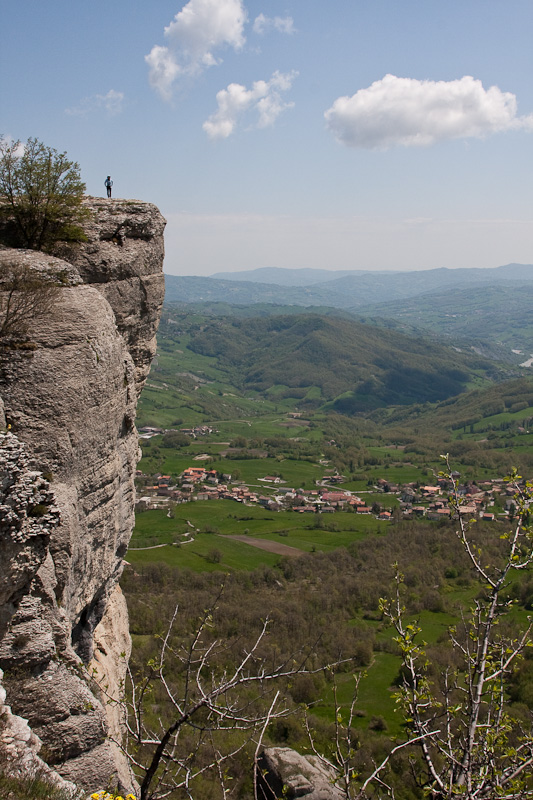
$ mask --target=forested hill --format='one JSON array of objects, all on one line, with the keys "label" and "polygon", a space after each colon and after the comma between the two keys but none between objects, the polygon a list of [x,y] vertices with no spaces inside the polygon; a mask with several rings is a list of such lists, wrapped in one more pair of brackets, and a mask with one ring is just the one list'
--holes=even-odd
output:
[{"label": "forested hill", "polygon": [[176,302],[190,303],[205,302],[225,302],[244,305],[260,303],[282,304],[291,304],[297,306],[328,306],[342,308],[347,307],[345,298],[338,292],[332,292],[319,286],[303,287],[290,287],[273,284],[231,280],[221,280],[203,277],[165,275],[165,284],[166,288],[165,299],[167,303]]},{"label": "forested hill", "polygon": [[465,342],[487,355],[519,364],[528,359],[533,352],[533,282],[511,282],[506,284],[472,287],[467,291],[457,291],[435,292],[429,295],[368,307],[364,316],[393,320],[407,332],[412,334],[414,328],[440,337],[440,341],[453,342],[460,345]]},{"label": "forested hill", "polygon": [[242,389],[268,392],[274,387],[283,387],[286,395],[300,400],[300,404],[326,405],[343,413],[355,413],[389,405],[439,401],[460,393],[468,387],[487,380],[505,377],[498,366],[484,359],[433,343],[356,321],[310,314],[254,318],[220,317],[187,323],[187,314],[174,317],[174,327],[188,333],[188,349],[201,355],[214,357],[231,375],[233,383]]},{"label": "forested hill", "polygon": [[186,302],[219,301],[241,304],[262,303],[291,304],[303,306],[329,306],[357,311],[363,314],[367,305],[392,301],[401,301],[426,294],[451,290],[463,291],[478,287],[491,285],[502,286],[512,282],[533,282],[533,265],[510,264],[494,269],[439,269],[408,272],[330,272],[328,280],[326,270],[256,270],[244,273],[223,273],[224,279],[217,277],[180,277],[166,274],[166,300]]}]

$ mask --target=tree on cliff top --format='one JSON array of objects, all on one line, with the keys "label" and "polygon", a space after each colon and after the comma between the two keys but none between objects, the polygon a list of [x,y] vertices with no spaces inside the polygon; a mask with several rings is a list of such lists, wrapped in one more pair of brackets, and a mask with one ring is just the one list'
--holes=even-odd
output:
[{"label": "tree on cliff top", "polygon": [[24,146],[18,141],[0,140],[0,220],[4,221],[0,235],[0,240],[11,246],[37,250],[50,251],[57,241],[82,241],[85,236],[80,224],[89,212],[81,206],[85,187],[80,177],[80,168],[78,164],[68,159],[66,153],[61,153],[31,137]]}]

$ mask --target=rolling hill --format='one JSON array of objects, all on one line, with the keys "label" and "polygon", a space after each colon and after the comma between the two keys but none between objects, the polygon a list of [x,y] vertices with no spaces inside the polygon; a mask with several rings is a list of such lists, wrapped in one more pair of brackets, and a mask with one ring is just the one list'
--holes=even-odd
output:
[{"label": "rolling hill", "polygon": [[407,333],[437,336],[441,342],[452,342],[461,346],[473,348],[484,355],[500,360],[520,364],[529,358],[533,352],[533,284],[514,281],[505,284],[471,287],[466,290],[451,290],[433,293],[414,298],[369,306],[366,313],[377,322],[379,318],[395,321]]},{"label": "rolling hill", "polygon": [[[330,272],[328,277],[325,270],[255,270],[245,273],[223,273],[226,277],[222,279],[213,277],[209,278],[166,276],[166,301],[194,302],[209,301],[219,301],[240,304],[264,303],[287,304],[302,306],[329,306],[361,312],[371,305],[408,299],[433,293],[453,290],[464,291],[490,285],[501,286],[516,281],[533,283],[533,265],[511,264],[493,269],[440,269],[411,272]],[[241,279],[244,274],[248,280]]]},{"label": "rolling hill", "polygon": [[178,302],[192,303],[197,302],[228,302],[234,304],[248,305],[257,303],[288,304],[299,306],[329,306],[342,308],[347,307],[341,294],[323,289],[319,286],[289,287],[275,284],[230,280],[219,280],[211,278],[165,275],[165,299],[167,303]]},{"label": "rolling hill", "polygon": [[165,336],[167,353],[171,338],[181,350],[186,341],[187,351],[202,357],[216,360],[217,368],[223,370],[229,382],[243,392],[258,392],[272,399],[276,396],[293,398],[303,407],[324,407],[348,414],[363,412],[386,406],[439,401],[458,394],[468,387],[509,375],[498,366],[479,356],[458,352],[453,348],[353,320],[312,314],[243,318],[229,317],[203,317],[170,311],[161,334]]}]

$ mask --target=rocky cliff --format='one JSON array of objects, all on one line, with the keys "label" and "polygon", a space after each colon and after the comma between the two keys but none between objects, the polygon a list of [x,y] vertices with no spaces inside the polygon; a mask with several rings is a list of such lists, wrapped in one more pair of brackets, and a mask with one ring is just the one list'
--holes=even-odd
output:
[{"label": "rocky cliff", "polygon": [[[86,682],[86,667],[95,665],[106,684],[119,685],[129,648],[127,613],[118,583],[133,524],[135,471],[139,449],[134,423],[137,400],[155,351],[155,338],[164,291],[162,270],[164,221],[155,206],[135,201],[86,200],[92,219],[86,226],[87,242],[61,250],[59,258],[26,251],[0,250],[0,277],[13,267],[25,269],[57,287],[50,311],[30,318],[27,334],[21,346],[0,347],[0,391],[5,419],[0,424],[10,428],[0,443],[0,657],[6,701],[14,714],[24,718],[44,745],[41,755],[60,775],[86,789],[104,786],[115,776],[127,789],[131,783],[128,767],[120,751],[106,735],[120,733],[120,722]],[[4,720],[0,712],[0,741]]]}]

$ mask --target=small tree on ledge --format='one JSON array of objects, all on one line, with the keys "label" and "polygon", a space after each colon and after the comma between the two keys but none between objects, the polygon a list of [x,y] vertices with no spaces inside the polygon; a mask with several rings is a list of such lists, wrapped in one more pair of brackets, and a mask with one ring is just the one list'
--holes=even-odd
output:
[{"label": "small tree on ledge", "polygon": [[50,314],[58,298],[59,288],[57,280],[50,276],[33,271],[29,266],[13,261],[0,261],[0,349],[7,347],[19,346],[26,341],[34,322]]},{"label": "small tree on ledge", "polygon": [[0,241],[10,246],[50,252],[57,241],[82,241],[86,238],[80,223],[91,213],[81,205],[86,185],[81,181],[79,164],[68,159],[66,153],[61,153],[31,137],[24,146],[18,141],[10,142],[0,138],[0,220],[3,224],[0,233]]}]

